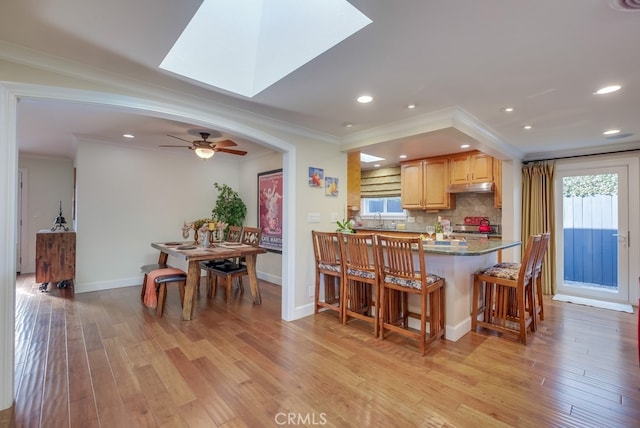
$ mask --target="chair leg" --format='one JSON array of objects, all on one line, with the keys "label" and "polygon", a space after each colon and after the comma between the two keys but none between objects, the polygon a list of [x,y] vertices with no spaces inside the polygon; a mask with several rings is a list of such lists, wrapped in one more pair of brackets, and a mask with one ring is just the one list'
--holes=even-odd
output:
[{"label": "chair leg", "polygon": [[538,312],[540,317],[540,320],[544,320],[543,294],[542,285],[542,272],[540,272],[536,279],[536,288],[537,298],[538,300],[537,305],[536,312]]},{"label": "chair leg", "polygon": [[428,294],[423,292],[421,299],[421,305],[420,324],[421,322],[420,331],[420,349],[421,355],[425,356],[426,350],[426,332],[427,310],[427,304]]},{"label": "chair leg", "polygon": [[473,290],[472,306],[471,319],[471,330],[476,332],[477,324],[477,319],[479,307],[479,296],[480,280],[476,277],[474,277]]},{"label": "chair leg", "polygon": [[141,300],[144,304],[144,298],[146,290],[147,273],[145,273],[144,276],[142,285],[141,290]]},{"label": "chair leg", "polygon": [[231,300],[231,295],[232,281],[232,277],[231,275],[227,275],[226,278],[226,301],[228,304]]},{"label": "chair leg", "polygon": [[160,283],[158,289],[158,295],[156,313],[158,317],[162,317],[166,300],[166,294],[167,292],[166,283]]}]

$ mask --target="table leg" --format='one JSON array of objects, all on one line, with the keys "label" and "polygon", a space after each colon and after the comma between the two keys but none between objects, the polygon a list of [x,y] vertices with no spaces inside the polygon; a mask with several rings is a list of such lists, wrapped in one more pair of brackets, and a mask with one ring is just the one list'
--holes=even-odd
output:
[{"label": "table leg", "polygon": [[200,280],[200,272],[201,270],[198,261],[189,261],[188,268],[186,285],[184,295],[182,310],[182,320],[191,320],[192,316],[194,295]]},{"label": "table leg", "polygon": [[166,264],[168,259],[168,254],[161,251],[159,255],[158,264]]},{"label": "table leg", "polygon": [[254,304],[261,304],[261,297],[258,285],[258,282],[256,270],[256,263],[257,255],[249,255],[245,257],[246,262],[247,266],[247,273],[249,278],[251,293],[253,298]]}]

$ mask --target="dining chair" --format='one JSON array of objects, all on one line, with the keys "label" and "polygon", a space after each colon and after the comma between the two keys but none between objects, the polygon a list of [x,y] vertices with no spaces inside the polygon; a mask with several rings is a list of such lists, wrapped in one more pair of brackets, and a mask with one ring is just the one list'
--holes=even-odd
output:
[{"label": "dining chair", "polygon": [[[215,297],[219,280],[224,280],[225,288],[226,292],[225,297],[227,303],[230,302],[232,287],[234,280],[238,278],[238,288],[243,292],[242,277],[248,274],[248,270],[245,258],[240,258],[236,260],[226,261],[222,264],[208,263],[201,263],[200,266],[207,271],[208,297]],[[260,228],[248,227],[244,227],[242,237],[241,244],[259,247],[261,231]]]},{"label": "dining chair", "polygon": [[[379,267],[380,289],[380,315],[379,338],[384,341],[387,330],[418,340],[421,354],[425,355],[428,344],[445,337],[445,279],[427,271],[422,239],[418,237],[398,237],[382,235],[375,235]],[[417,295],[420,299],[420,312],[418,313],[410,309],[408,295]],[[399,313],[387,310],[393,297],[399,297],[398,305]],[[419,332],[409,326],[409,318],[420,319]]]},{"label": "dining chair", "polygon": [[242,237],[243,230],[242,226],[239,226],[229,225],[227,230],[227,234],[226,241],[229,242],[240,242]]},{"label": "dining chair", "polygon": [[474,273],[472,309],[471,319],[472,323],[472,331],[475,331],[478,325],[498,332],[516,335],[522,343],[526,345],[528,328],[535,332],[535,319],[534,264],[542,239],[541,235],[532,235],[527,243],[522,261],[517,269],[513,266],[495,265]]},{"label": "dining chair", "polygon": [[347,324],[351,317],[372,323],[374,336],[378,337],[379,319],[379,281],[377,257],[377,249],[373,234],[361,233],[354,234],[348,233],[338,234],[338,240],[340,244],[343,265],[344,281],[343,303],[344,307],[343,316],[343,324]]},{"label": "dining chair", "polygon": [[[314,313],[317,314],[320,309],[327,309],[337,312],[339,321],[342,323],[344,318],[342,301],[343,297],[343,273],[341,255],[341,251],[337,232],[323,232],[312,230],[312,239],[315,261],[315,286]],[[323,287],[323,296],[321,296],[321,284]]]},{"label": "dining chair", "polygon": [[[183,302],[187,276],[185,272],[179,269],[163,264],[151,264],[145,265],[140,268],[144,275],[141,290],[141,300],[145,306],[153,307],[155,302],[156,315],[162,318],[166,302],[167,288],[167,284],[174,283],[178,285],[181,307]],[[155,296],[150,295],[150,288],[152,282]]]},{"label": "dining chair", "polygon": [[[534,304],[536,314],[540,320],[544,320],[543,292],[542,279],[542,270],[550,240],[550,233],[546,232],[541,234],[541,242],[539,242],[538,247],[534,256],[533,269],[533,277],[532,286],[535,287]],[[493,267],[504,268],[519,270],[522,263],[520,262],[503,262],[495,265]],[[533,319],[533,331],[537,330],[537,319]]]}]

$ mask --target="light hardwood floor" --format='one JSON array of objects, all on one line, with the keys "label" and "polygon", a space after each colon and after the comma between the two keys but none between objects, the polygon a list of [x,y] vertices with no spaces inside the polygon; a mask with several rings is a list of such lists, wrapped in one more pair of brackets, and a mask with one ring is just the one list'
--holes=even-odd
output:
[{"label": "light hardwood floor", "polygon": [[369,325],[356,320],[345,326],[338,324],[335,313],[323,313],[292,322],[280,321],[280,287],[261,282],[263,305],[253,306],[249,292],[235,294],[228,305],[221,294],[210,300],[201,291],[192,322],[181,321],[176,287],[169,287],[167,308],[162,319],[140,305],[139,287],[63,296],[56,289],[47,294],[40,293],[32,275],[22,275],[17,282],[16,349],[16,401],[14,410],[1,412],[0,419],[6,426],[35,427],[246,427],[275,426],[386,427],[481,427],[504,426],[533,427],[640,427],[640,372],[637,349],[637,315],[545,300],[546,318],[526,346],[484,331],[471,332],[457,342],[439,341],[421,358],[414,343],[395,336],[383,341],[371,337]]}]

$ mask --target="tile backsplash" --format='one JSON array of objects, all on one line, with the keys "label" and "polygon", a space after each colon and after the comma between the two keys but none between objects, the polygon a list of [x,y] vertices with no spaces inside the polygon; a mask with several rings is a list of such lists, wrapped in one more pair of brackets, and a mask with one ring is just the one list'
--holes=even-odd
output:
[{"label": "tile backsplash", "polygon": [[416,223],[407,223],[407,229],[422,230],[423,226],[430,224],[434,224],[437,220],[438,216],[449,219],[452,225],[464,223],[464,218],[470,216],[477,216],[488,217],[491,224],[502,224],[502,210],[494,207],[494,195],[491,193],[460,193],[456,195],[456,208],[451,210],[441,210],[437,212],[431,213],[419,210],[412,211],[408,211],[408,215],[416,219]]}]

